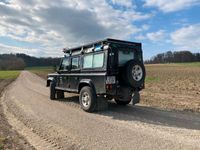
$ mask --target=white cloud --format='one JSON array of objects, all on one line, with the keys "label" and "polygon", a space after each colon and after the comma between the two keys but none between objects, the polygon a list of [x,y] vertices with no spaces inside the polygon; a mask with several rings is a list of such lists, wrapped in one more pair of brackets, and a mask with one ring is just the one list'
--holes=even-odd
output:
[{"label": "white cloud", "polygon": [[175,45],[179,47],[181,49],[195,50],[199,52],[200,52],[200,24],[196,24],[192,25],[189,26],[185,27],[184,27],[172,33],[171,34],[171,42]]},{"label": "white cloud", "polygon": [[[166,38],[168,38],[168,35],[165,30],[159,30],[155,32],[149,32],[145,34],[142,34],[140,33],[134,37],[135,39],[140,41],[147,40],[151,41],[152,42],[161,42],[158,44],[162,44],[170,41]],[[149,26],[148,25],[144,25],[143,27],[143,31],[148,30],[149,28]]]},{"label": "white cloud", "polygon": [[[107,37],[111,37],[123,39],[128,39],[130,35],[134,34],[141,31],[147,27],[138,27],[133,25],[133,22],[149,18],[153,15],[149,14],[144,14],[131,9],[124,11],[119,9],[115,9],[105,0],[100,1],[98,0],[89,1],[87,0],[59,0],[55,1],[43,0],[44,1],[36,0],[13,0],[6,3],[0,3],[0,35],[6,37],[20,41],[31,43],[39,46],[41,50],[38,50],[38,54],[39,53],[44,50],[49,54],[54,53],[55,49],[60,49],[67,46],[67,47],[76,46],[83,43],[100,39]],[[131,3],[123,3],[127,0],[114,1],[121,5],[134,5]]]},{"label": "white cloud", "polygon": [[156,7],[163,11],[164,12],[173,12],[189,8],[193,6],[198,5],[200,4],[200,0],[144,0],[145,2],[145,6]]},{"label": "white cloud", "polygon": [[145,36],[141,34],[138,35],[134,37],[135,39],[140,41],[148,39],[145,37],[147,36]]},{"label": "white cloud", "polygon": [[31,50],[29,54],[32,55],[36,55],[37,51],[36,49],[29,49],[13,46],[11,46],[3,44],[0,43],[0,51],[1,49],[0,54],[7,53],[26,53],[26,55],[29,51],[30,50]]},{"label": "white cloud", "polygon": [[112,3],[118,5],[123,6],[129,8],[133,7],[133,5],[132,0],[111,0]]},{"label": "white cloud", "polygon": [[163,41],[166,36],[166,32],[164,30],[160,30],[156,32],[153,32],[147,33],[146,37],[150,40],[154,42]]},{"label": "white cloud", "polygon": [[141,26],[143,27],[142,28],[144,31],[149,29],[151,27],[149,25],[145,24]]}]

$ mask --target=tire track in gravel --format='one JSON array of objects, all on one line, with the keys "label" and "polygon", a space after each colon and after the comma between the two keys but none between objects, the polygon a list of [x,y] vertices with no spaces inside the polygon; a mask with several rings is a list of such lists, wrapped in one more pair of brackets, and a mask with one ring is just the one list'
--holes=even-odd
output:
[{"label": "tire track in gravel", "polygon": [[200,149],[200,115],[191,113],[175,112],[164,111],[152,108],[148,108],[143,106],[134,106],[120,107],[111,102],[107,111],[103,111],[91,114],[83,112],[78,104],[78,99],[77,95],[71,94],[66,94],[67,98],[63,99],[60,101],[49,101],[49,89],[45,87],[45,80],[27,71],[23,71],[17,80],[13,84],[9,86],[7,90],[3,95],[3,105],[5,109],[5,113],[12,126],[21,134],[25,136],[29,142],[38,149],[121,149],[196,149]]}]

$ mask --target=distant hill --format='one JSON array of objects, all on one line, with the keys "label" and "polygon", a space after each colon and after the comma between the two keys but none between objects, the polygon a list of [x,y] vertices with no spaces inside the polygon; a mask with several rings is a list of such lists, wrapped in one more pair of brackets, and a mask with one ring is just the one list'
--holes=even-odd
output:
[{"label": "distant hill", "polygon": [[31,56],[24,54],[19,53],[17,54],[0,54],[0,70],[20,70],[25,68],[25,67],[42,66],[54,66],[59,65],[60,59],[62,58],[51,58],[53,57],[43,58],[44,57],[39,58]]},{"label": "distant hill", "polygon": [[148,64],[163,63],[176,63],[193,62],[200,62],[200,53],[192,53],[189,51],[174,51],[176,52],[166,51],[168,52],[158,54],[150,59],[151,60],[147,60],[144,62]]}]

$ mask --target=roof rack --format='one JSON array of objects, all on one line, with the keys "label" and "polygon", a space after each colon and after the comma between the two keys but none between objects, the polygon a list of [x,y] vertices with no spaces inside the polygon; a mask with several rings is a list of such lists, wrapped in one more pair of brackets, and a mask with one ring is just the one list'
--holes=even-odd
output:
[{"label": "roof rack", "polygon": [[141,45],[141,43],[127,41],[115,39],[108,38],[103,40],[102,40],[91,43],[90,43],[80,46],[72,48],[64,48],[63,51],[65,53],[71,53],[73,51],[80,50],[84,50],[82,49],[94,47],[97,45],[102,45],[102,46],[107,44],[110,43],[117,43],[121,44],[134,45]]}]

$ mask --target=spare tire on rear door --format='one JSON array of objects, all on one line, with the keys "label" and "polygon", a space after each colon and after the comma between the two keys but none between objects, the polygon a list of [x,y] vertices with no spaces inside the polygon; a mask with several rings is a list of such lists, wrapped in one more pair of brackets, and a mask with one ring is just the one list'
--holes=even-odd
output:
[{"label": "spare tire on rear door", "polygon": [[146,73],[145,74],[145,69],[143,63],[138,61],[132,60],[128,62],[127,62],[125,66],[124,67],[124,72],[122,76],[125,83],[131,86],[131,87],[135,87],[136,88],[141,86],[144,82]]}]

